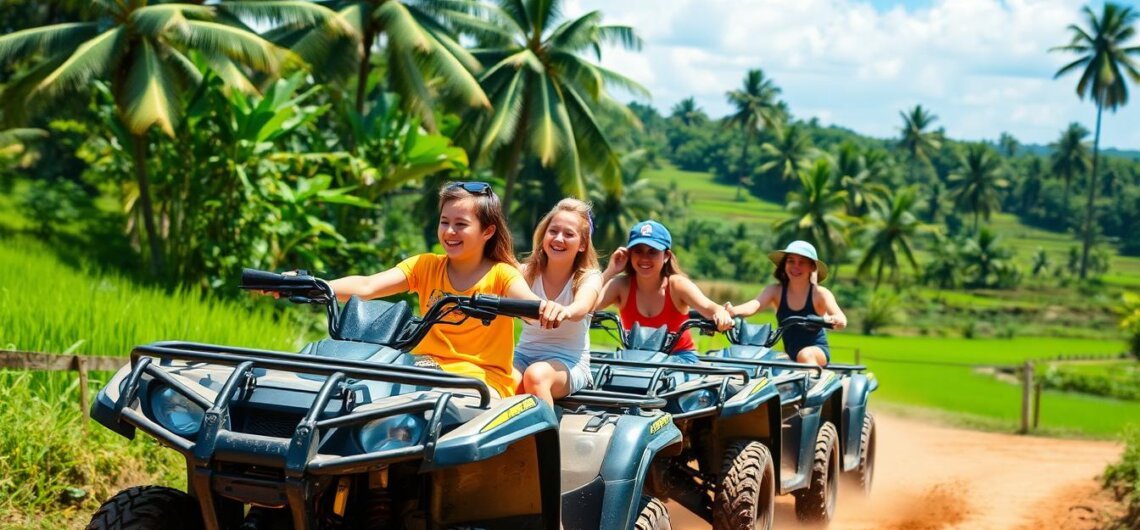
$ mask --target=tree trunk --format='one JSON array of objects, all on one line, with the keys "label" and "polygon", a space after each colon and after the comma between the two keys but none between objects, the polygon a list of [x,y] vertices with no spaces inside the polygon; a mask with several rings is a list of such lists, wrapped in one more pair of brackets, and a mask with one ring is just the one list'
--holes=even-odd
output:
[{"label": "tree trunk", "polygon": [[356,92],[356,110],[359,114],[363,114],[364,99],[366,95],[368,78],[370,74],[371,66],[370,62],[373,43],[375,36],[370,27],[370,23],[367,23],[362,36],[363,56],[358,71],[358,76]]},{"label": "tree trunk", "polygon": [[742,151],[738,171],[736,200],[737,202],[741,201],[742,197],[743,180],[745,179],[745,165],[747,161],[747,152],[749,147],[753,140],[754,132],[752,128],[749,128]]},{"label": "tree trunk", "polygon": [[1082,255],[1080,271],[1080,278],[1084,279],[1087,277],[1089,253],[1094,233],[1093,227],[1094,221],[1094,205],[1096,192],[1097,180],[1099,141],[1101,129],[1102,106],[1098,101],[1097,106],[1097,113],[1096,130],[1094,140],[1094,153],[1089,184],[1089,190],[1086,214]]},{"label": "tree trunk", "polygon": [[133,146],[134,167],[139,188],[139,200],[141,206],[147,242],[151,256],[150,271],[157,276],[161,274],[165,268],[160,243],[160,237],[156,228],[149,186],[149,178],[146,165],[146,137],[141,135],[132,134]]},{"label": "tree trunk", "polygon": [[517,178],[521,170],[519,166],[524,145],[528,138],[527,124],[529,119],[530,109],[529,103],[525,102],[518,122],[518,127],[515,132],[515,137],[508,160],[507,172],[505,186],[505,191],[502,203],[505,216],[509,219],[511,211],[511,206],[514,188]]}]

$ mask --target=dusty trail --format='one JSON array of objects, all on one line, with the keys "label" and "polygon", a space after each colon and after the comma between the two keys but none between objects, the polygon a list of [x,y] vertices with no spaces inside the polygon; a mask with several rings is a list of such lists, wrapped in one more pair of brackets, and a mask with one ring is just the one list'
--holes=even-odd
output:
[{"label": "dusty trail", "polygon": [[[1121,453],[1120,445],[1106,442],[1050,439],[962,430],[877,414],[878,454],[873,496],[864,501],[840,494],[837,518],[829,527],[834,530],[1023,530],[1049,528],[1081,529],[1080,521],[1062,526],[1057,519],[1071,516],[1069,507],[1095,492],[1094,477]],[[694,530],[709,526],[677,504],[669,503],[674,529]],[[775,529],[797,529],[791,496],[778,497]],[[1040,525],[1043,516],[1054,524]]]}]

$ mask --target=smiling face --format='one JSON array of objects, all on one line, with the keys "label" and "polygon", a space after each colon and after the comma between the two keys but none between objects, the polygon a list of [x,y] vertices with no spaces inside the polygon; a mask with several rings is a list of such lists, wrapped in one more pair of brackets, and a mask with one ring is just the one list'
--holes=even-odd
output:
[{"label": "smiling face", "polygon": [[668,258],[665,251],[658,250],[647,245],[639,244],[629,249],[629,263],[626,269],[631,269],[637,277],[650,279],[653,278],[659,278],[666,262]]},{"label": "smiling face", "polygon": [[784,263],[784,270],[790,281],[794,281],[802,279],[810,279],[810,274],[816,270],[816,264],[814,260],[795,254],[787,254]]},{"label": "smiling face", "polygon": [[583,229],[580,216],[572,212],[566,211],[560,211],[552,216],[543,238],[542,247],[550,264],[563,264],[572,263],[578,254],[586,250],[583,238]]},{"label": "smiling face", "polygon": [[495,230],[494,226],[483,227],[478,219],[473,198],[465,198],[446,202],[442,204],[437,234],[447,256],[452,259],[460,259],[481,258],[487,241],[494,235]]}]

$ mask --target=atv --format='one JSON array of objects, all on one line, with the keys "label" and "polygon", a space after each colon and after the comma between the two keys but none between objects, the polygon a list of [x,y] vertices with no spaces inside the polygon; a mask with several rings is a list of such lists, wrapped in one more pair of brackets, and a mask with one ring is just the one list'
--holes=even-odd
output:
[{"label": "atv", "polygon": [[[616,334],[622,348],[614,352],[593,352],[593,363],[603,366],[619,364],[642,370],[642,375],[653,374],[642,388],[650,395],[669,398],[679,396],[665,409],[671,411],[685,437],[685,451],[705,452],[705,461],[685,454],[674,460],[673,470],[684,470],[688,461],[697,460],[705,477],[686,484],[673,473],[667,491],[658,494],[675,498],[685,507],[713,523],[714,528],[738,528],[748,524],[736,509],[738,526],[727,524],[718,514],[722,492],[731,492],[730,484],[716,484],[731,477],[726,453],[722,473],[718,476],[710,465],[717,461],[709,457],[729,446],[724,442],[761,444],[769,454],[755,454],[755,459],[773,460],[774,494],[794,494],[797,518],[806,523],[827,524],[834,516],[840,471],[840,454],[844,455],[842,468],[865,492],[869,491],[874,459],[874,424],[865,411],[867,394],[878,386],[873,377],[860,374],[864,367],[845,365],[820,366],[791,362],[786,356],[770,349],[790,325],[831,326],[819,318],[792,317],[773,333],[770,326],[753,326],[739,319],[735,327],[725,332],[733,346],[701,357],[705,367],[701,370],[677,368],[678,373],[703,374],[664,394],[653,390],[660,366],[667,366],[669,350],[685,329],[696,328],[707,335],[716,330],[714,324],[695,313],[672,335],[664,328],[646,330],[635,324],[624,335],[617,315],[602,313],[595,315],[594,325]],[[706,370],[713,367],[745,369],[751,379],[763,382],[766,391],[743,385],[728,384],[720,398],[725,405],[762,394],[766,413],[764,418],[744,416],[727,406],[719,407],[716,415],[706,414],[702,422],[687,422],[684,400],[696,399],[682,390],[725,380]],[[628,374],[600,369],[596,373],[601,388],[636,391],[638,387],[621,378]],[[839,425],[847,436],[853,420],[864,427],[853,440],[836,432]],[[765,528],[762,515],[757,511],[757,526]],[[710,512],[706,500],[711,496],[715,500]],[[637,358],[641,365],[622,359]],[[704,493],[694,483],[703,483]]]},{"label": "atv", "polygon": [[[827,515],[819,511],[819,496],[811,491],[821,479],[828,486],[824,495],[833,497],[836,490],[834,478],[841,473],[851,490],[868,497],[872,488],[876,448],[875,421],[867,409],[870,393],[879,387],[873,373],[866,373],[866,366],[831,363],[824,367],[792,363],[787,355],[772,348],[788,328],[799,326],[814,330],[832,327],[831,323],[818,316],[792,316],[783,320],[775,330],[768,324],[750,324],[739,318],[736,325],[725,333],[730,343],[728,347],[710,352],[702,359],[716,366],[754,367],[756,376],[781,374],[789,370],[810,370],[814,374],[805,380],[806,386],[780,388],[785,403],[784,432],[786,438],[800,438],[802,443],[789,443],[784,447],[797,446],[800,452],[786,455],[788,478],[781,491],[797,491],[797,515],[810,520],[829,520],[835,499],[827,501]],[[806,491],[799,488],[805,480],[811,485]],[[807,476],[809,458],[814,460],[810,469],[812,477]],[[800,511],[801,498],[810,510]],[[809,450],[814,446],[814,456]]]},{"label": "atv", "polygon": [[188,492],[157,486],[133,487],[113,496],[95,513],[88,528],[258,529],[394,528],[421,529],[466,527],[528,529],[668,529],[668,514],[662,502],[644,494],[648,463],[680,447],[681,436],[659,398],[586,390],[561,401],[560,413],[529,394],[499,399],[478,379],[446,373],[410,352],[433,326],[454,324],[472,317],[486,323],[499,316],[537,318],[540,303],[489,296],[440,295],[424,315],[415,318],[406,302],[350,300],[341,308],[329,284],[304,272],[291,276],[246,269],[241,277],[244,289],[277,292],[294,302],[326,306],[329,336],[295,353],[178,341],[157,342],[133,348],[128,364],[100,391],[90,411],[94,420],[129,439],[140,430],[186,457]]},{"label": "atv", "polygon": [[623,347],[613,352],[592,351],[595,382],[599,388],[660,398],[669,402],[665,408],[684,435],[683,449],[676,456],[658,458],[651,470],[651,493],[656,496],[671,498],[708,522],[717,530],[771,529],[779,470],[772,458],[782,452],[780,384],[805,379],[803,374],[754,377],[752,367],[720,367],[670,362],[669,353],[683,330],[695,328],[705,333],[716,332],[715,324],[705,319],[689,319],[672,335],[664,327],[652,329],[635,324],[626,333],[614,313],[595,312],[592,326],[608,330]]}]

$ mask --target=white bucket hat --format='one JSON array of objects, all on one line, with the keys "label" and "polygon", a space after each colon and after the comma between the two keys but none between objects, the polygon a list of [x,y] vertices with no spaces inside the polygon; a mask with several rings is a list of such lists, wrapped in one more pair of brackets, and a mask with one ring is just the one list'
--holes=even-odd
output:
[{"label": "white bucket hat", "polygon": [[818,280],[822,282],[828,275],[828,270],[826,264],[819,259],[816,249],[812,244],[802,240],[798,240],[790,242],[785,249],[771,252],[767,256],[778,268],[785,258],[787,254],[795,254],[815,261]]}]

